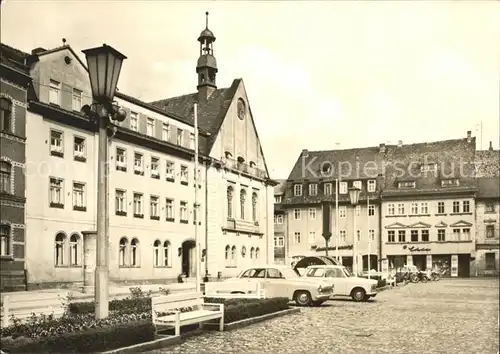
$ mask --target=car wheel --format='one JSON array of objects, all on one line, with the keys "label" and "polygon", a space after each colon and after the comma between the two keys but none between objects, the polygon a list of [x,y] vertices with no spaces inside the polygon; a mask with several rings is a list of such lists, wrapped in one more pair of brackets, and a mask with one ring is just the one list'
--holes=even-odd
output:
[{"label": "car wheel", "polygon": [[352,290],[351,295],[351,296],[354,301],[359,302],[364,301],[366,295],[366,291],[362,288],[356,288]]},{"label": "car wheel", "polygon": [[312,304],[313,306],[318,307],[322,305],[325,301],[326,300],[320,300],[316,301],[313,301]]},{"label": "car wheel", "polygon": [[312,302],[311,296],[309,292],[307,291],[298,291],[295,295],[295,301],[297,305],[302,306],[309,306]]}]

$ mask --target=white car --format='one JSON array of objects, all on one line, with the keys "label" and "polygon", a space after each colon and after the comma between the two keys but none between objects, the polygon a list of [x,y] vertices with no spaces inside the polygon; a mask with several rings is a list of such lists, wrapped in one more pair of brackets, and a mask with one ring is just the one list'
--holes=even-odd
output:
[{"label": "white car", "polygon": [[292,269],[288,267],[282,267],[274,265],[268,266],[245,268],[237,277],[226,279],[224,288],[228,288],[227,283],[231,283],[235,285],[230,287],[231,293],[246,293],[248,288],[254,288],[254,284],[259,283],[266,293],[266,297],[287,297],[291,300],[295,301],[298,305],[303,306],[313,305],[318,306],[328,300],[335,293],[331,282],[326,279],[308,279],[301,277]]},{"label": "white car", "polygon": [[373,279],[367,279],[354,276],[348,269],[343,266],[337,265],[316,265],[307,267],[304,273],[303,277],[308,278],[319,278],[326,279],[334,285],[334,296],[345,296],[350,297],[355,301],[366,301],[371,297],[375,297],[377,294],[377,287],[378,281]]}]

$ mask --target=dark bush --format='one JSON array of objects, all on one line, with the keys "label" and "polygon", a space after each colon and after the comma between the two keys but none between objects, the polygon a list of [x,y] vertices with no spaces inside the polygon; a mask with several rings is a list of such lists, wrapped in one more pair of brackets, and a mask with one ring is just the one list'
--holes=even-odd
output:
[{"label": "dark bush", "polygon": [[224,323],[230,323],[249,318],[261,316],[267,314],[289,309],[289,299],[287,298],[252,299],[235,299],[213,298],[205,298],[205,303],[224,303],[225,306]]},{"label": "dark bush", "polygon": [[88,328],[77,332],[65,333],[46,337],[32,338],[20,337],[16,339],[8,338],[2,338],[1,345],[2,350],[9,353],[90,353],[104,351],[132,345],[154,340],[154,328],[150,320],[142,320],[140,321],[114,324],[103,327]]}]

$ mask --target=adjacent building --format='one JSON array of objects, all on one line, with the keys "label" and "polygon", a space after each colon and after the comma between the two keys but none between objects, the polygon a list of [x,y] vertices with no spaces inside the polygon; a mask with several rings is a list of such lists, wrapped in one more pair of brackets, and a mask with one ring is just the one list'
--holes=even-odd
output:
[{"label": "adjacent building", "polygon": [[26,289],[25,262],[25,232],[26,228],[25,215],[25,176],[23,172],[26,162],[25,148],[26,144],[26,134],[25,125],[28,94],[32,94],[31,87],[31,78],[28,70],[24,63],[24,53],[1,43],[0,45],[0,163],[0,291],[17,291]]},{"label": "adjacent building", "polygon": [[288,220],[286,210],[282,207],[283,197],[286,186],[286,180],[278,180],[279,184],[274,189],[274,263],[279,264],[289,264],[288,257],[289,242],[288,233]]}]

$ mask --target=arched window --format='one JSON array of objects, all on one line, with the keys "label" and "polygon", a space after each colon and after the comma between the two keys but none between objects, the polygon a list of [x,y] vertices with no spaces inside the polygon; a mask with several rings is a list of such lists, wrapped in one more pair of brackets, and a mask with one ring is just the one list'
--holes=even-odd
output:
[{"label": "arched window", "polygon": [[156,240],[153,245],[154,249],[154,256],[153,254],[154,262],[154,266],[156,267],[160,267],[161,265],[161,249],[160,251],[161,246],[161,242],[158,240]]},{"label": "arched window", "polygon": [[230,247],[228,244],[225,249],[225,260],[228,261],[229,261],[230,257],[229,259],[230,255]]},{"label": "arched window", "polygon": [[241,253],[242,257],[244,258],[246,255],[247,251],[245,246],[242,246]]},{"label": "arched window", "polygon": [[126,237],[122,237],[119,242],[119,266],[126,266],[127,264],[127,255],[128,241]]},{"label": "arched window", "polygon": [[163,265],[167,267],[167,266],[171,266],[171,259],[170,255],[171,251],[171,245],[169,241],[168,240],[163,243]]},{"label": "arched window", "polygon": [[138,239],[134,238],[131,241],[131,252],[130,256],[131,262],[131,266],[135,266],[133,267],[139,266],[139,243]]},{"label": "arched window", "polygon": [[60,266],[64,265],[65,258],[64,254],[65,252],[64,251],[66,247],[66,235],[63,233],[58,233],[55,238],[55,264],[56,266]]},{"label": "arched window", "polygon": [[257,221],[257,210],[258,196],[256,192],[253,192],[252,195],[252,219],[254,222]]},{"label": "arched window", "polygon": [[233,188],[232,186],[228,186],[227,191],[227,217],[228,219],[232,219],[233,217]]},{"label": "arched window", "polygon": [[80,265],[81,261],[80,259],[81,257],[80,241],[81,239],[79,235],[77,234],[72,234],[70,238],[70,265],[72,266],[76,266]]},{"label": "arched window", "polygon": [[236,255],[237,251],[236,246],[232,246],[231,251],[231,262],[232,266],[235,266],[236,264],[236,259],[237,253]]},{"label": "arched window", "polygon": [[252,161],[251,160],[249,164],[251,168],[255,168],[256,167],[256,163]]},{"label": "arched window", "polygon": [[250,252],[250,259],[253,259],[254,257],[255,250],[254,247],[251,247]]},{"label": "arched window", "polygon": [[245,208],[246,192],[243,188],[240,192],[240,217],[243,221],[245,218]]},{"label": "arched window", "polygon": [[260,250],[258,246],[255,251],[255,259],[259,259],[260,255]]},{"label": "arched window", "polygon": [[10,163],[6,161],[0,161],[0,192],[5,193],[11,194],[11,181],[12,167]]}]

